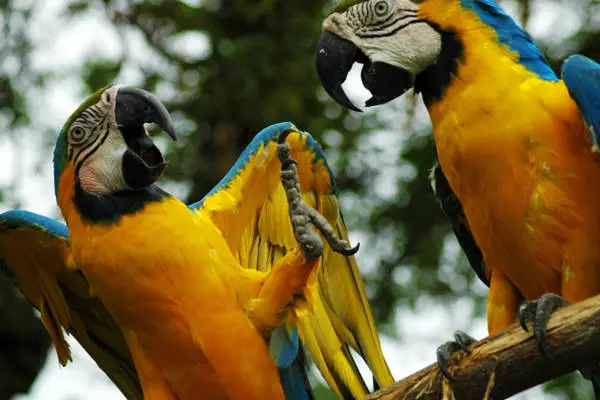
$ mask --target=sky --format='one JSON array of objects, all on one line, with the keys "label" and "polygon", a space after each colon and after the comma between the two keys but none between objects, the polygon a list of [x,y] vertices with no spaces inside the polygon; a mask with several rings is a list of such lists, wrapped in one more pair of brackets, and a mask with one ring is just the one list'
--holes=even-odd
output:
[{"label": "sky", "polygon": [[[100,9],[93,9],[78,20],[67,23],[61,14],[68,2],[61,0],[46,0],[41,2],[30,29],[36,45],[31,65],[38,71],[53,71],[59,75],[43,93],[33,93],[28,98],[34,110],[32,126],[53,126],[57,132],[70,114],[87,95],[78,80],[77,73],[84,59],[91,55],[118,58],[122,51],[119,35],[107,23]],[[484,319],[471,320],[473,303],[466,298],[444,306],[432,300],[423,297],[413,310],[398,309],[395,323],[402,340],[383,336],[383,348],[395,378],[400,379],[435,361],[435,350],[438,345],[451,338],[453,330],[462,329],[478,339],[488,335]],[[13,184],[15,174],[28,177],[17,181],[13,197],[20,200],[21,207],[38,213],[55,217],[59,215],[53,192],[51,153],[41,139],[42,132],[31,129],[20,137],[9,140],[0,135],[0,160],[12,168],[0,169],[0,185]],[[15,400],[115,400],[124,398],[78,344],[70,339],[73,352],[73,363],[60,368],[54,350],[50,351],[44,368],[34,384],[29,394],[17,396]],[[539,0],[533,8],[533,17],[527,27],[534,37],[544,37],[547,41],[560,40],[580,26],[580,18],[569,4],[558,6]],[[377,189],[381,195],[396,196],[394,192],[386,192],[392,185],[387,184],[399,173],[412,173],[393,167],[397,146],[402,146],[403,137],[385,130],[369,139],[393,150],[377,162],[389,161]],[[206,39],[201,34],[178,38],[177,46],[184,55],[196,58],[206,47]],[[148,63],[160,62],[143,44],[143,39],[132,32],[125,32],[129,46],[128,50]],[[360,83],[358,70],[354,68],[345,86],[356,104],[362,104],[369,95]],[[120,83],[134,85],[140,81],[141,71],[129,66],[119,78]],[[392,110],[407,99],[400,99],[396,104],[367,112],[380,112],[392,122]],[[522,400],[545,398],[538,388],[514,397]],[[367,271],[374,265],[365,252],[358,252],[359,265]],[[351,242],[365,241],[360,232],[351,231]],[[427,123],[426,113],[422,108],[419,113],[423,123]],[[451,245],[448,249],[449,258],[459,250]],[[508,3],[507,11],[514,13],[516,8],[514,3]],[[166,90],[157,94],[159,98],[170,95]],[[482,285],[476,290],[487,290]]]}]

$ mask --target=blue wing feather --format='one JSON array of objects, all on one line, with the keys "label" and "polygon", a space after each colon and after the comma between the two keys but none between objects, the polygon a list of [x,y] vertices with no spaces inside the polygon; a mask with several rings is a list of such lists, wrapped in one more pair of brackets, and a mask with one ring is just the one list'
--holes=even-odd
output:
[{"label": "blue wing feather", "polygon": [[[4,213],[0,214],[0,231],[11,229],[17,229],[25,227],[38,231],[43,231],[51,237],[61,239],[68,243],[68,230],[65,224],[39,214],[23,210],[11,210]],[[1,253],[0,254],[0,271],[14,278],[14,276]]]},{"label": "blue wing feather", "polygon": [[277,365],[286,400],[307,400],[312,398],[312,394],[308,380],[304,357],[298,333],[298,328],[291,326],[281,326],[274,330],[270,337],[269,346],[270,355]]},{"label": "blue wing feather", "polygon": [[[256,154],[261,147],[265,146],[270,142],[276,142],[283,131],[296,127],[290,122],[283,122],[275,124],[269,126],[260,131],[242,153],[233,166],[215,187],[205,196],[199,201],[188,206],[191,209],[196,209],[201,207],[206,199],[220,190],[226,188],[229,184],[244,168],[246,164],[252,156]],[[331,186],[334,192],[336,191],[333,174],[326,161],[323,153],[320,147],[311,135],[307,135],[306,145],[315,155],[313,162],[317,162],[323,160],[331,178]]]},{"label": "blue wing feather", "polygon": [[297,356],[299,348],[299,341],[298,330],[294,327],[280,326],[272,332],[269,344],[269,351],[272,358],[278,367],[283,368],[289,367]]},{"label": "blue wing feather", "polygon": [[68,240],[68,230],[65,224],[50,218],[31,212],[23,210],[10,210],[0,215],[0,224],[1,224],[8,228],[18,228],[22,226],[26,226],[36,230],[46,231],[52,237]]},{"label": "blue wing feather", "polygon": [[493,0],[462,0],[461,2],[464,7],[473,11],[478,15],[482,22],[489,26],[497,33],[499,42],[507,46],[512,50],[519,54],[519,63],[530,71],[535,73],[542,79],[550,81],[558,81],[557,77],[540,50],[535,44],[531,37],[517,25],[515,21]]},{"label": "blue wing feather", "polygon": [[279,368],[280,379],[286,400],[310,400],[314,398],[307,375],[305,362],[303,358],[297,357],[292,365],[286,368]]},{"label": "blue wing feather", "polygon": [[593,146],[594,150],[598,151],[598,144],[600,129],[600,65],[594,61],[582,55],[573,55],[564,62],[562,69],[562,77],[571,96],[578,106],[581,113],[586,122]]}]

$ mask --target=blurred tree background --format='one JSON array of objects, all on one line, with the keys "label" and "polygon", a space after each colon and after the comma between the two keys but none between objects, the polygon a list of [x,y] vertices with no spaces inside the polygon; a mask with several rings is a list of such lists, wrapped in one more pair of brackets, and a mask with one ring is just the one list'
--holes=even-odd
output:
[{"label": "blurred tree background", "polygon": [[[181,141],[169,147],[168,189],[193,202],[202,197],[222,177],[257,131],[269,124],[287,119],[313,134],[322,144],[335,171],[347,225],[363,240],[364,273],[380,330],[402,342],[403,333],[394,322],[400,309],[418,308],[423,301],[444,306],[468,297],[475,299],[471,317],[480,318],[485,310],[485,292],[450,234],[450,228],[434,200],[426,178],[435,158],[432,136],[420,99],[409,95],[389,105],[360,114],[347,112],[329,99],[320,87],[314,68],[314,54],[322,20],[332,5],[325,0],[280,1],[269,0],[127,1],[107,0],[63,2],[61,17],[65,24],[77,23],[92,24],[102,19],[111,30],[95,31],[96,36],[116,35],[119,47],[115,55],[86,53],[78,70],[61,71],[32,68],[31,55],[51,39],[54,32],[31,33],[32,17],[45,2],[2,0],[0,4],[0,23],[3,39],[0,43],[0,143],[16,145],[35,140],[44,152],[49,152],[60,125],[43,125],[35,115],[40,106],[34,99],[56,87],[67,78],[77,81],[79,99],[113,81],[145,88],[164,100],[174,117]],[[0,399],[8,399],[17,393],[25,392],[43,365],[49,342],[34,312],[0,274]],[[596,0],[579,0],[576,5],[577,21],[563,20],[563,33],[535,37],[558,71],[565,56],[578,51],[600,61],[599,5]],[[569,4],[566,0],[522,0],[500,2],[527,27],[548,16],[546,10],[560,10],[557,6]],[[574,373],[545,386],[559,398],[592,398],[591,387]],[[2,183],[0,196],[4,209],[21,205],[16,184],[29,178],[13,171],[10,179]],[[45,170],[50,167],[40,159],[38,169]],[[20,132],[36,132],[25,140]],[[327,397],[326,389],[319,389],[321,398]],[[64,55],[45,54],[50,58]]]}]

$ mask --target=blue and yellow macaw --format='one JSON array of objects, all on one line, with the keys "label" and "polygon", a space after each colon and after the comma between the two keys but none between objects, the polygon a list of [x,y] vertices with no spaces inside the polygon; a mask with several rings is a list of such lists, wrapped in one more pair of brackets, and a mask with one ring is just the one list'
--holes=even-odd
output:
[{"label": "blue and yellow macaw", "polygon": [[[20,209],[0,215],[0,259],[28,299],[40,310],[42,321],[53,339],[61,365],[71,359],[64,331],[74,336],[129,399],[263,398],[312,399],[307,377],[305,347],[331,388],[342,398],[360,398],[368,391],[349,351],[352,347],[367,361],[380,387],[394,382],[383,355],[356,261],[343,247],[348,238],[338,205],[334,179],[321,150],[309,134],[300,132],[291,123],[274,124],[259,133],[220,183],[203,200],[188,207],[153,184],[167,167],[162,155],[144,128],[144,123],[155,122],[174,138],[174,130],[166,108],[153,96],[142,90],[113,85],[92,94],[69,118],[57,139],[54,162],[56,198],[67,225]],[[314,222],[332,245],[310,257],[305,239],[307,224]],[[288,156],[281,148],[287,142]],[[344,240],[333,242],[336,235]]]},{"label": "blue and yellow macaw", "polygon": [[562,79],[558,78],[530,37],[493,0],[345,0],[323,21],[324,32],[317,51],[317,68],[325,90],[342,105],[356,109],[340,87],[354,61],[363,63],[362,81],[372,94],[367,106],[388,102],[412,87],[421,94],[431,118],[439,162],[433,173],[437,193],[476,272],[490,287],[487,306],[488,329],[492,335],[518,320],[521,301],[540,299],[538,303],[529,303],[521,309],[521,317],[533,316],[535,336],[542,347],[548,311],[567,302],[576,302],[600,293],[600,188],[592,183],[600,177],[600,166],[598,142],[600,131],[600,65],[580,55],[571,56],[562,66]]}]

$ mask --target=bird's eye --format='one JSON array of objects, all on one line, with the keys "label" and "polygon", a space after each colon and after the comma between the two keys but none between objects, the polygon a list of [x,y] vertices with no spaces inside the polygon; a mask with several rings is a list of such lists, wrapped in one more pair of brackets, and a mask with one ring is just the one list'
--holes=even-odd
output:
[{"label": "bird's eye", "polygon": [[72,144],[79,144],[83,142],[86,138],[87,136],[87,132],[83,127],[79,126],[75,126],[70,130],[69,134],[69,138]]},{"label": "bird's eye", "polygon": [[387,0],[380,0],[375,3],[374,8],[375,14],[380,17],[386,15],[390,9],[390,5]]}]

